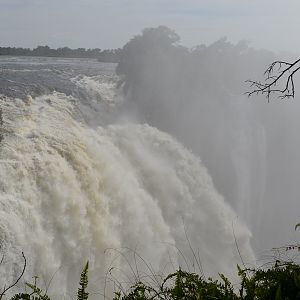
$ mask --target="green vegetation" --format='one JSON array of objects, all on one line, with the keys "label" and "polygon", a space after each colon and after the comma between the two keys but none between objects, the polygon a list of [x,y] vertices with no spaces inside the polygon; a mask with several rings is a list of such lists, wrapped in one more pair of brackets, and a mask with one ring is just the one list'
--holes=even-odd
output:
[{"label": "green vegetation", "polygon": [[[178,300],[182,299],[189,300],[279,300],[295,300],[300,299],[300,265],[293,263],[281,263],[278,260],[274,265],[267,269],[242,269],[238,266],[239,283],[234,285],[223,275],[219,273],[220,279],[215,281],[211,278],[205,279],[204,277],[194,273],[184,271],[180,269],[164,278],[159,285],[150,285],[140,281],[132,285],[127,291],[122,288],[115,293],[113,300]],[[25,286],[30,289],[30,292],[19,293],[14,295],[10,300],[50,300],[49,296],[37,286],[37,278],[36,276],[33,283],[26,283]],[[81,273],[77,296],[77,300],[87,300],[89,295],[87,291],[88,281],[88,272],[89,264],[87,262]],[[1,299],[4,294],[2,292]]]},{"label": "green vegetation", "polygon": [[[26,288],[30,288],[30,292],[19,293],[14,295],[11,299],[12,300],[50,300],[50,298],[47,294],[47,292],[45,292],[37,286],[37,276],[35,276],[34,279],[34,283],[30,283],[26,282],[25,284]],[[87,300],[88,298],[89,293],[86,291],[88,283],[88,270],[89,262],[87,262],[81,273],[78,291],[77,296],[77,300]],[[23,253],[22,254],[23,258],[25,263],[24,262],[23,270],[16,282],[7,288],[4,288],[2,293],[0,295],[0,299],[2,299],[6,292],[17,284],[20,279],[23,275],[26,267],[26,259]]]},{"label": "green vegetation", "polygon": [[55,57],[78,58],[93,58],[99,61],[103,62],[107,62],[118,63],[121,53],[121,49],[108,49],[102,50],[98,48],[92,49],[79,48],[77,49],[71,49],[67,47],[57,48],[59,49],[53,49],[48,46],[39,46],[33,49],[26,48],[6,47],[0,47],[0,55],[19,56],[28,56],[51,57]]},{"label": "green vegetation", "polygon": [[35,280],[34,284],[26,283],[26,286],[30,288],[32,292],[28,293],[22,293],[16,294],[10,299],[13,300],[50,300],[50,297],[44,292],[39,288],[37,287],[36,282],[36,277]]},{"label": "green vegetation", "polygon": [[238,271],[241,281],[237,289],[235,289],[232,284],[224,275],[220,274],[220,280],[216,280],[210,279],[206,280],[197,274],[185,272],[180,270],[166,277],[160,286],[156,288],[145,284],[142,281],[135,284],[128,293],[120,292],[116,293],[114,300],[152,300],[171,299],[178,300],[180,299],[191,300],[201,299],[210,300],[293,300],[300,299],[300,265],[289,263],[281,265],[277,264],[271,268],[266,270],[262,269],[242,269],[238,267]]},{"label": "green vegetation", "polygon": [[87,300],[88,298],[89,293],[86,291],[88,283],[88,265],[89,263],[87,262],[81,274],[80,281],[79,285],[80,285],[79,289],[78,290],[77,299],[80,300]]}]

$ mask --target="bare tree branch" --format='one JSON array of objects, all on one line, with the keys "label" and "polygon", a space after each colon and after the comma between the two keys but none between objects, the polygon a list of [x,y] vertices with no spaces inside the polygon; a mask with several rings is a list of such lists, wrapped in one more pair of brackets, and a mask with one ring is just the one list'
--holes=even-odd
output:
[{"label": "bare tree branch", "polygon": [[278,97],[282,99],[287,98],[294,98],[295,94],[295,90],[294,79],[295,73],[300,70],[300,59],[298,59],[292,63],[284,61],[275,61],[268,67],[264,73],[265,78],[263,82],[257,81],[249,80],[245,81],[249,83],[251,88],[252,86],[253,90],[245,93],[250,97],[254,94],[258,95],[260,94],[265,95],[269,102],[271,94],[279,94]]}]

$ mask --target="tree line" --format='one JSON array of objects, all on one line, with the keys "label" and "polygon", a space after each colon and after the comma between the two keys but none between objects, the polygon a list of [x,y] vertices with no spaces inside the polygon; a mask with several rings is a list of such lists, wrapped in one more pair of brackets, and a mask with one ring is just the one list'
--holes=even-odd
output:
[{"label": "tree line", "polygon": [[91,58],[96,59],[102,62],[110,62],[115,63],[119,62],[121,53],[121,49],[108,49],[102,50],[98,48],[92,49],[88,49],[82,48],[72,49],[68,47],[64,47],[55,49],[53,49],[48,46],[38,46],[33,49],[28,48],[14,47],[0,47],[0,55],[21,56],[31,56],[54,57],[79,58]]}]

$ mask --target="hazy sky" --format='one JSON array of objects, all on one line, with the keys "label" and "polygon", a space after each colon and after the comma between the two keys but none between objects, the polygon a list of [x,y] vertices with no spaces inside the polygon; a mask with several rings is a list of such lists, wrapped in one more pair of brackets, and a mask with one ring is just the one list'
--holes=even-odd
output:
[{"label": "hazy sky", "polygon": [[34,47],[38,45],[48,45],[52,47],[68,46],[72,48],[82,47],[89,48],[114,48],[121,47],[133,36],[139,33],[146,27],[155,27],[159,25],[166,25],[173,29],[181,36],[182,44],[192,46],[203,43],[210,43],[224,36],[234,42],[244,39],[250,41],[253,46],[260,48],[266,48],[277,51],[284,50],[300,53],[300,0],[0,0],[0,46],[11,46]]}]

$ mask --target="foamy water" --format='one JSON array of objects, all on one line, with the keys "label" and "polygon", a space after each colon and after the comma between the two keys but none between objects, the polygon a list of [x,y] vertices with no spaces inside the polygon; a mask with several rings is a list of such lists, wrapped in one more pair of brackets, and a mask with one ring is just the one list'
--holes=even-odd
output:
[{"label": "foamy water", "polygon": [[[22,99],[2,96],[0,101],[4,122],[3,130],[4,138],[0,146],[0,228],[1,250],[4,256],[4,262],[0,269],[2,287],[19,274],[21,267],[21,251],[25,253],[28,263],[25,278],[29,279],[36,274],[47,284],[55,273],[48,294],[68,295],[75,293],[81,269],[86,261],[90,261],[90,287],[92,291],[103,292],[105,274],[113,265],[116,278],[125,277],[120,270],[130,272],[128,264],[122,255],[117,256],[118,252],[127,247],[138,253],[157,272],[163,272],[179,267],[192,269],[195,262],[191,248],[196,252],[205,275],[217,275],[220,271],[233,278],[236,273],[236,264],[242,264],[239,250],[245,262],[253,263],[254,257],[250,244],[250,233],[214,187],[212,180],[200,159],[169,135],[145,124],[126,123],[118,124],[105,124],[91,128],[85,120],[85,116],[96,117],[97,113],[91,114],[92,107],[82,112],[82,101],[74,96],[56,91],[34,97],[28,106]],[[92,77],[78,77],[75,84],[85,86],[88,92],[98,94],[93,101],[114,103],[113,81]],[[138,263],[141,272],[149,270],[143,263]],[[128,258],[134,266],[134,260]]]}]

